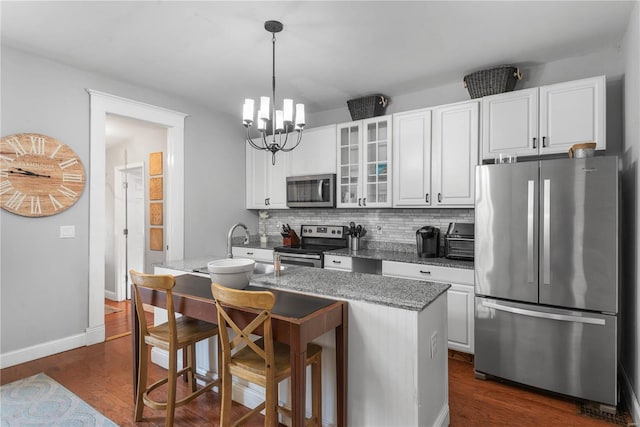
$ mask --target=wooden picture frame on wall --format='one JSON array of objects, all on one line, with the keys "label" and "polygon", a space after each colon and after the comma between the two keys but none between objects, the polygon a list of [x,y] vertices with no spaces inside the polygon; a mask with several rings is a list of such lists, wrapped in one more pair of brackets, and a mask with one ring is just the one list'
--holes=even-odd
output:
[{"label": "wooden picture frame on wall", "polygon": [[163,152],[155,152],[149,154],[149,176],[163,175]]},{"label": "wooden picture frame on wall", "polygon": [[163,224],[163,202],[157,203],[149,203],[149,210],[150,216],[149,220],[151,225],[162,226]]},{"label": "wooden picture frame on wall", "polygon": [[149,183],[149,200],[163,200],[163,177],[153,177],[155,178],[150,178]]},{"label": "wooden picture frame on wall", "polygon": [[150,250],[161,251],[163,250],[163,228],[150,228]]}]

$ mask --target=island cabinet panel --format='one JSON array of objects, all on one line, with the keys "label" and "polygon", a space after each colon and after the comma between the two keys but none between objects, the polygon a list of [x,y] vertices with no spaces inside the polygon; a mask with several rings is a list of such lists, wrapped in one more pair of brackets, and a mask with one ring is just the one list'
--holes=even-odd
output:
[{"label": "island cabinet panel", "polygon": [[273,263],[273,250],[269,249],[255,248],[251,248],[239,246],[232,246],[232,253],[234,257],[247,258],[252,259],[258,261],[269,263]]},{"label": "island cabinet panel", "polygon": [[324,260],[324,268],[326,269],[333,270],[352,271],[352,258],[347,256],[325,255]]},{"label": "island cabinet panel", "polygon": [[448,323],[448,348],[455,350],[474,354],[474,271],[470,269],[451,268],[431,265],[406,263],[391,261],[382,261],[382,274],[388,276],[451,284],[451,288],[447,291],[448,297],[447,317]]},{"label": "island cabinet panel", "polygon": [[[418,312],[362,302],[349,300],[349,306],[348,425],[357,426],[445,426],[449,424],[447,358],[446,343],[446,304],[447,295],[443,294],[423,310]],[[433,336],[433,352],[431,342]]]}]

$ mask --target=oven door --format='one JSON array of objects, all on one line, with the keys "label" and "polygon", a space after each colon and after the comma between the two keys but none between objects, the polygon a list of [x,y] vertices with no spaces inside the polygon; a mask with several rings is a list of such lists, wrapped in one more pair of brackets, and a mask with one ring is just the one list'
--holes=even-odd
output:
[{"label": "oven door", "polygon": [[281,264],[311,267],[322,268],[322,254],[306,254],[284,253],[279,252],[280,256],[280,260]]}]

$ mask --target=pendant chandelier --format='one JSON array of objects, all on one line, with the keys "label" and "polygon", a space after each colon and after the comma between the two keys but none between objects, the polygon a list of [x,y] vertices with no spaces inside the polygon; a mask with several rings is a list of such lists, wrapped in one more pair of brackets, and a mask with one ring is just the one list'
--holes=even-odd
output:
[{"label": "pendant chandelier", "polygon": [[[288,152],[299,146],[305,124],[305,117],[304,104],[295,104],[295,125],[293,115],[293,101],[289,99],[283,99],[283,110],[276,110],[276,103],[275,90],[276,86],[275,71],[275,53],[276,33],[282,32],[283,24],[278,21],[271,20],[265,22],[264,29],[272,34],[272,103],[269,97],[261,96],[260,101],[260,107],[257,113],[257,128],[261,135],[257,143],[251,138],[250,129],[254,122],[254,99],[246,99],[243,108],[243,124],[247,131],[247,142],[254,148],[258,150],[270,151],[272,155],[272,164],[275,165],[275,154],[279,151]],[[289,132],[296,130],[296,141],[294,145],[287,146]],[[272,141],[268,140],[270,135]]]}]

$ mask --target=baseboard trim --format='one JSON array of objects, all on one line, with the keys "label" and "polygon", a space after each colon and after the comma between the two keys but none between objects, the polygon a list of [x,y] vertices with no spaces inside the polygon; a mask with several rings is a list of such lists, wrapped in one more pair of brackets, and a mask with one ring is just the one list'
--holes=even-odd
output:
[{"label": "baseboard trim", "polygon": [[105,327],[104,323],[94,328],[87,328],[85,332],[85,338],[86,336],[85,344],[87,346],[104,342],[106,333]]},{"label": "baseboard trim", "polygon": [[444,427],[445,427],[449,426],[450,422],[450,418],[449,407],[448,403],[445,403],[440,412],[435,422],[434,422],[433,426]]},{"label": "baseboard trim", "polygon": [[[0,369],[2,369],[48,356],[88,345],[87,333],[70,336],[56,340],[51,341],[9,352],[0,354]],[[101,330],[104,338],[104,326]]]},{"label": "baseboard trim", "polygon": [[640,402],[632,387],[630,380],[623,366],[619,363],[619,368],[622,380],[622,391],[625,396],[625,400],[628,405],[629,412],[635,424],[636,425],[640,425]]},{"label": "baseboard trim", "polygon": [[105,290],[105,298],[114,301],[118,301],[118,299],[116,293],[112,291],[109,291]]}]

